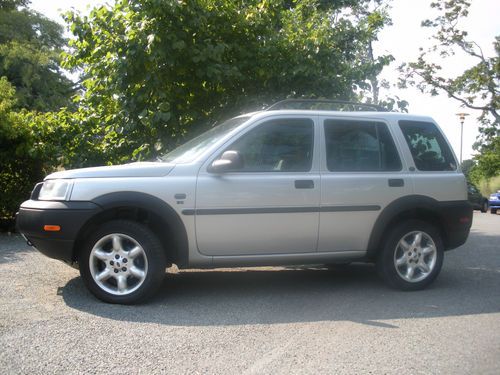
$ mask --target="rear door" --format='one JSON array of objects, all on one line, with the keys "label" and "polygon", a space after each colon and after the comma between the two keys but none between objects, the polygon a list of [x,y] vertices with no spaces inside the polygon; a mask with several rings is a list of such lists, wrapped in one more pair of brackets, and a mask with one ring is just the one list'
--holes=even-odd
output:
[{"label": "rear door", "polygon": [[412,186],[408,171],[404,170],[398,149],[389,126],[384,121],[376,119],[329,117],[320,117],[321,128],[324,133],[324,139],[321,170],[321,198],[319,240],[318,251],[339,251],[366,250],[373,227],[382,209],[397,198],[411,194]]}]

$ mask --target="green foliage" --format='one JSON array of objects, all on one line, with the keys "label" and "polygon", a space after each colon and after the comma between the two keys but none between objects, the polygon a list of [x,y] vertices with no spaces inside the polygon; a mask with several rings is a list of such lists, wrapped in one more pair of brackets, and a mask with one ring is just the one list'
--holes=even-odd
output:
[{"label": "green foliage", "polygon": [[0,203],[0,218],[12,218],[18,207],[20,202],[28,197],[34,183],[40,181],[44,175],[62,164],[63,158],[56,155],[62,155],[65,150],[71,149],[75,138],[71,138],[74,121],[59,123],[61,113],[68,113],[67,109],[53,113],[45,111],[59,111],[61,107],[71,105],[71,96],[74,92],[73,83],[64,76],[60,67],[60,53],[65,43],[61,26],[37,13],[24,8],[29,2],[24,0],[0,1],[0,189],[2,193]]},{"label": "green foliage", "polygon": [[24,109],[18,112],[13,111],[15,104],[15,89],[3,76],[0,81],[0,189],[2,193],[0,203],[0,218],[12,217],[23,200],[27,199],[35,183],[42,180],[45,175],[62,166],[75,167],[86,164],[90,165],[101,164],[105,161],[94,157],[103,153],[95,149],[97,143],[93,143],[91,138],[80,128],[79,123],[74,114],[64,109],[58,112],[43,112],[28,111]]},{"label": "green foliage", "polygon": [[116,160],[148,158],[169,150],[210,122],[215,122],[243,111],[258,109],[286,97],[301,97],[354,98],[354,88],[365,88],[368,76],[378,73],[389,60],[367,61],[361,53],[387,20],[377,16],[377,12],[353,15],[349,7],[364,7],[369,1],[256,1],[187,0],[183,1],[119,0],[112,9],[104,6],[93,10],[87,18],[71,12],[65,16],[75,36],[65,62],[67,68],[82,68],[84,92],[79,101],[81,118],[97,126],[96,132],[106,144],[107,160]]},{"label": "green foliage", "polygon": [[12,10],[18,8],[16,7],[27,6],[30,2],[30,0],[0,0],[0,10]]},{"label": "green foliage", "polygon": [[480,191],[483,196],[488,197],[491,193],[496,192],[500,190],[500,176],[493,177],[489,178],[484,178],[479,173],[478,175],[473,167],[470,174],[470,181],[474,183],[478,187]]},{"label": "green foliage", "polygon": [[43,175],[43,162],[41,157],[42,149],[34,146],[36,139],[27,122],[23,121],[22,115],[12,111],[15,101],[15,89],[3,76],[0,81],[0,191],[2,191],[0,205],[0,218],[11,217],[16,211],[20,201],[29,197],[29,192],[33,187],[33,182],[39,180]]},{"label": "green foliage", "polygon": [[497,136],[493,138],[492,137],[491,141],[481,147],[481,151],[479,155],[475,156],[474,158],[477,164],[474,168],[474,172],[478,177],[488,179],[500,175],[500,136]]},{"label": "green foliage", "polygon": [[500,176],[496,176],[498,177],[494,177],[480,181],[480,185],[479,185],[481,193],[485,196],[487,197],[492,193],[499,191],[500,191]]},{"label": "green foliage", "polygon": [[368,3],[363,2],[351,5],[352,12],[357,21],[357,27],[364,36],[359,39],[363,41],[356,51],[357,59],[361,61],[366,79],[358,84],[358,97],[362,101],[379,105],[393,111],[398,111],[407,112],[408,102],[398,97],[380,97],[380,88],[390,89],[390,83],[386,80],[379,81],[378,75],[384,67],[394,61],[394,57],[390,55],[375,56],[375,52],[373,46],[373,42],[378,40],[378,33],[387,25],[391,25],[392,22],[389,16],[389,1],[376,0]]},{"label": "green foliage", "polygon": [[[474,171],[487,179],[500,173],[500,150],[499,146],[500,130],[500,100],[499,91],[500,69],[500,36],[496,37],[493,43],[495,52],[493,56],[485,56],[482,49],[474,42],[469,40],[467,32],[459,28],[460,21],[469,14],[470,0],[437,0],[430,5],[441,13],[434,20],[426,20],[422,22],[422,27],[429,27],[435,30],[433,38],[435,45],[428,50],[422,51],[417,61],[406,64],[401,67],[402,75],[401,86],[415,85],[423,91],[435,96],[441,91],[447,92],[448,96],[460,102],[464,107],[479,111],[480,135],[478,141],[473,147],[480,153],[474,158],[477,162]],[[439,55],[443,59],[458,53],[474,58],[477,63],[456,77],[448,78],[442,75],[442,65],[430,62],[431,56]]]},{"label": "green foliage", "polygon": [[13,8],[0,8],[0,77],[4,76],[15,86],[17,101],[16,108],[25,108],[31,110],[44,111],[57,110],[61,107],[71,105],[70,97],[74,92],[74,85],[62,72],[60,66],[60,54],[66,42],[62,36],[63,30],[62,26],[29,9],[18,9]]}]

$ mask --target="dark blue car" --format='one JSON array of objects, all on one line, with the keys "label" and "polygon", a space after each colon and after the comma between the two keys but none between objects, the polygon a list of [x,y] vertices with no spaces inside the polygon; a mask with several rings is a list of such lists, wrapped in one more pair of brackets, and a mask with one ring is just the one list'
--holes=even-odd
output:
[{"label": "dark blue car", "polygon": [[499,189],[496,193],[492,193],[489,198],[489,205],[491,209],[491,213],[496,215],[497,209],[500,209],[500,191]]}]

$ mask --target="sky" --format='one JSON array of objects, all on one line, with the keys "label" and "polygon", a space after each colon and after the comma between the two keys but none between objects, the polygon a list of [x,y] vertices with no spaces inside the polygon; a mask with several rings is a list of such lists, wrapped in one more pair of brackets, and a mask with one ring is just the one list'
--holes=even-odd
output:
[{"label": "sky", "polygon": [[[388,53],[395,57],[395,61],[382,72],[382,77],[393,83],[397,82],[398,73],[396,69],[401,63],[416,60],[420,47],[430,46],[429,42],[430,32],[420,27],[421,20],[432,18],[436,14],[430,7],[431,0],[392,0],[390,13],[393,24],[387,27],[380,33],[378,42],[374,45],[376,54],[380,55]],[[470,114],[464,122],[463,139],[463,160],[468,159],[473,155],[472,146],[478,136],[478,125],[476,118],[481,113],[472,110],[461,108],[460,103],[444,94],[434,97],[424,94],[413,88],[402,90],[393,88],[387,94],[392,97],[396,95],[410,103],[409,112],[433,117],[444,131],[458,158],[460,150],[460,124],[457,113],[465,112]],[[500,14],[500,0],[471,0],[472,4],[468,18],[461,25],[469,34],[470,38],[479,44],[487,56],[493,56],[493,43],[495,35],[500,35],[500,22],[498,18]],[[60,12],[75,9],[86,14],[94,6],[113,2],[100,0],[32,0],[30,7],[63,24]],[[445,68],[446,74],[459,74],[472,65],[475,61],[458,55],[455,59],[448,58],[444,61],[436,61]]]}]

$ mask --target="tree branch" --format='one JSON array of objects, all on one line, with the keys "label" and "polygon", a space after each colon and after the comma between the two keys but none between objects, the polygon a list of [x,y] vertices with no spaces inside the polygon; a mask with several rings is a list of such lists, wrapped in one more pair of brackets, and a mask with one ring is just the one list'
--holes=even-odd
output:
[{"label": "tree branch", "polygon": [[498,120],[500,120],[500,116],[495,109],[489,106],[477,106],[470,103],[466,100],[453,93],[450,89],[445,86],[438,83],[439,79],[436,79],[431,82],[422,74],[416,70],[412,71],[424,80],[423,81],[430,85],[435,87],[444,91],[452,98],[460,102],[467,107],[471,109],[478,110],[487,111],[493,114],[494,117]]}]

